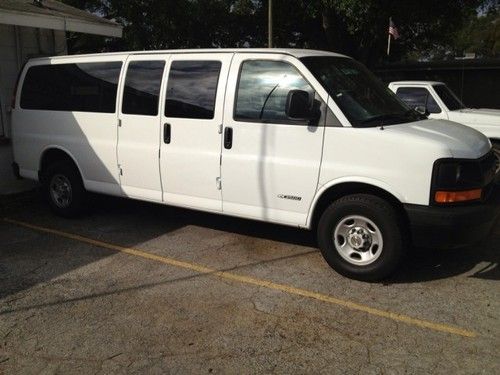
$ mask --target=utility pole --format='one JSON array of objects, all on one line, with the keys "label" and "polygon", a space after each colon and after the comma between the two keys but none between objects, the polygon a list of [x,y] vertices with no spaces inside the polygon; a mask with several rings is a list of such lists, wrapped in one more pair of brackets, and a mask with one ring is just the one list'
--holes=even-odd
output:
[{"label": "utility pole", "polygon": [[273,46],[273,23],[272,0],[267,0],[269,1],[268,6],[268,48],[272,48]]}]

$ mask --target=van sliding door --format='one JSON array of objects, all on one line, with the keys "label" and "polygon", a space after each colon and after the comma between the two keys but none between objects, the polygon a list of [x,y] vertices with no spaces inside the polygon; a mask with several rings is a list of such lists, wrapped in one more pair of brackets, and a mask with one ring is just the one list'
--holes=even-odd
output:
[{"label": "van sliding door", "polygon": [[171,55],[162,119],[161,157],[160,161],[164,203],[213,211],[222,211],[220,176],[220,163],[222,134],[223,104],[226,84],[232,53],[201,53],[195,54],[188,53]]}]

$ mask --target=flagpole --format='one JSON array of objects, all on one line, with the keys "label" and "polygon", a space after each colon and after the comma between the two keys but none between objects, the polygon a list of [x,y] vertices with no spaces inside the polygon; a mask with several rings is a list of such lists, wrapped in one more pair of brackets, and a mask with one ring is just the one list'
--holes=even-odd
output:
[{"label": "flagpole", "polygon": [[273,11],[272,0],[269,0],[268,7],[268,48],[272,48],[273,46]]},{"label": "flagpole", "polygon": [[388,37],[387,52],[387,56],[391,55],[390,54],[391,39],[391,35],[389,32]]}]

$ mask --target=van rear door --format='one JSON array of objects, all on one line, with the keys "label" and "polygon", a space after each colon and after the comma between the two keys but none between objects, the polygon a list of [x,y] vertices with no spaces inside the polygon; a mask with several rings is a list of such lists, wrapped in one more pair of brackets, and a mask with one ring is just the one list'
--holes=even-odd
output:
[{"label": "van rear door", "polygon": [[119,115],[118,144],[117,152],[120,171],[120,182],[123,193],[127,196],[137,198],[158,201],[162,201],[162,193],[159,163],[159,154],[161,127],[160,102],[160,93],[165,69],[170,55],[133,55],[127,60],[124,79],[121,86],[121,102]]}]

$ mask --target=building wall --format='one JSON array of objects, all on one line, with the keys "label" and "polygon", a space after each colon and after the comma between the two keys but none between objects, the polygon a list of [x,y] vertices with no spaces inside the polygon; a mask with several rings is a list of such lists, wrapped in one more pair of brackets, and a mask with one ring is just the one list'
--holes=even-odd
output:
[{"label": "building wall", "polygon": [[11,100],[19,71],[25,62],[32,57],[59,55],[67,54],[67,49],[65,32],[46,29],[40,29],[0,24],[0,103],[1,107],[0,120],[0,136],[10,136],[10,110]]},{"label": "building wall", "polygon": [[[40,29],[0,24],[0,137],[10,137],[10,109],[13,92],[19,72],[26,61],[32,57],[60,55],[67,54],[67,49],[65,32],[46,29]],[[11,165],[13,161],[12,150],[10,145],[0,141],[0,195],[13,193],[29,189],[36,185],[31,181],[25,180],[16,180],[13,175]]]}]

